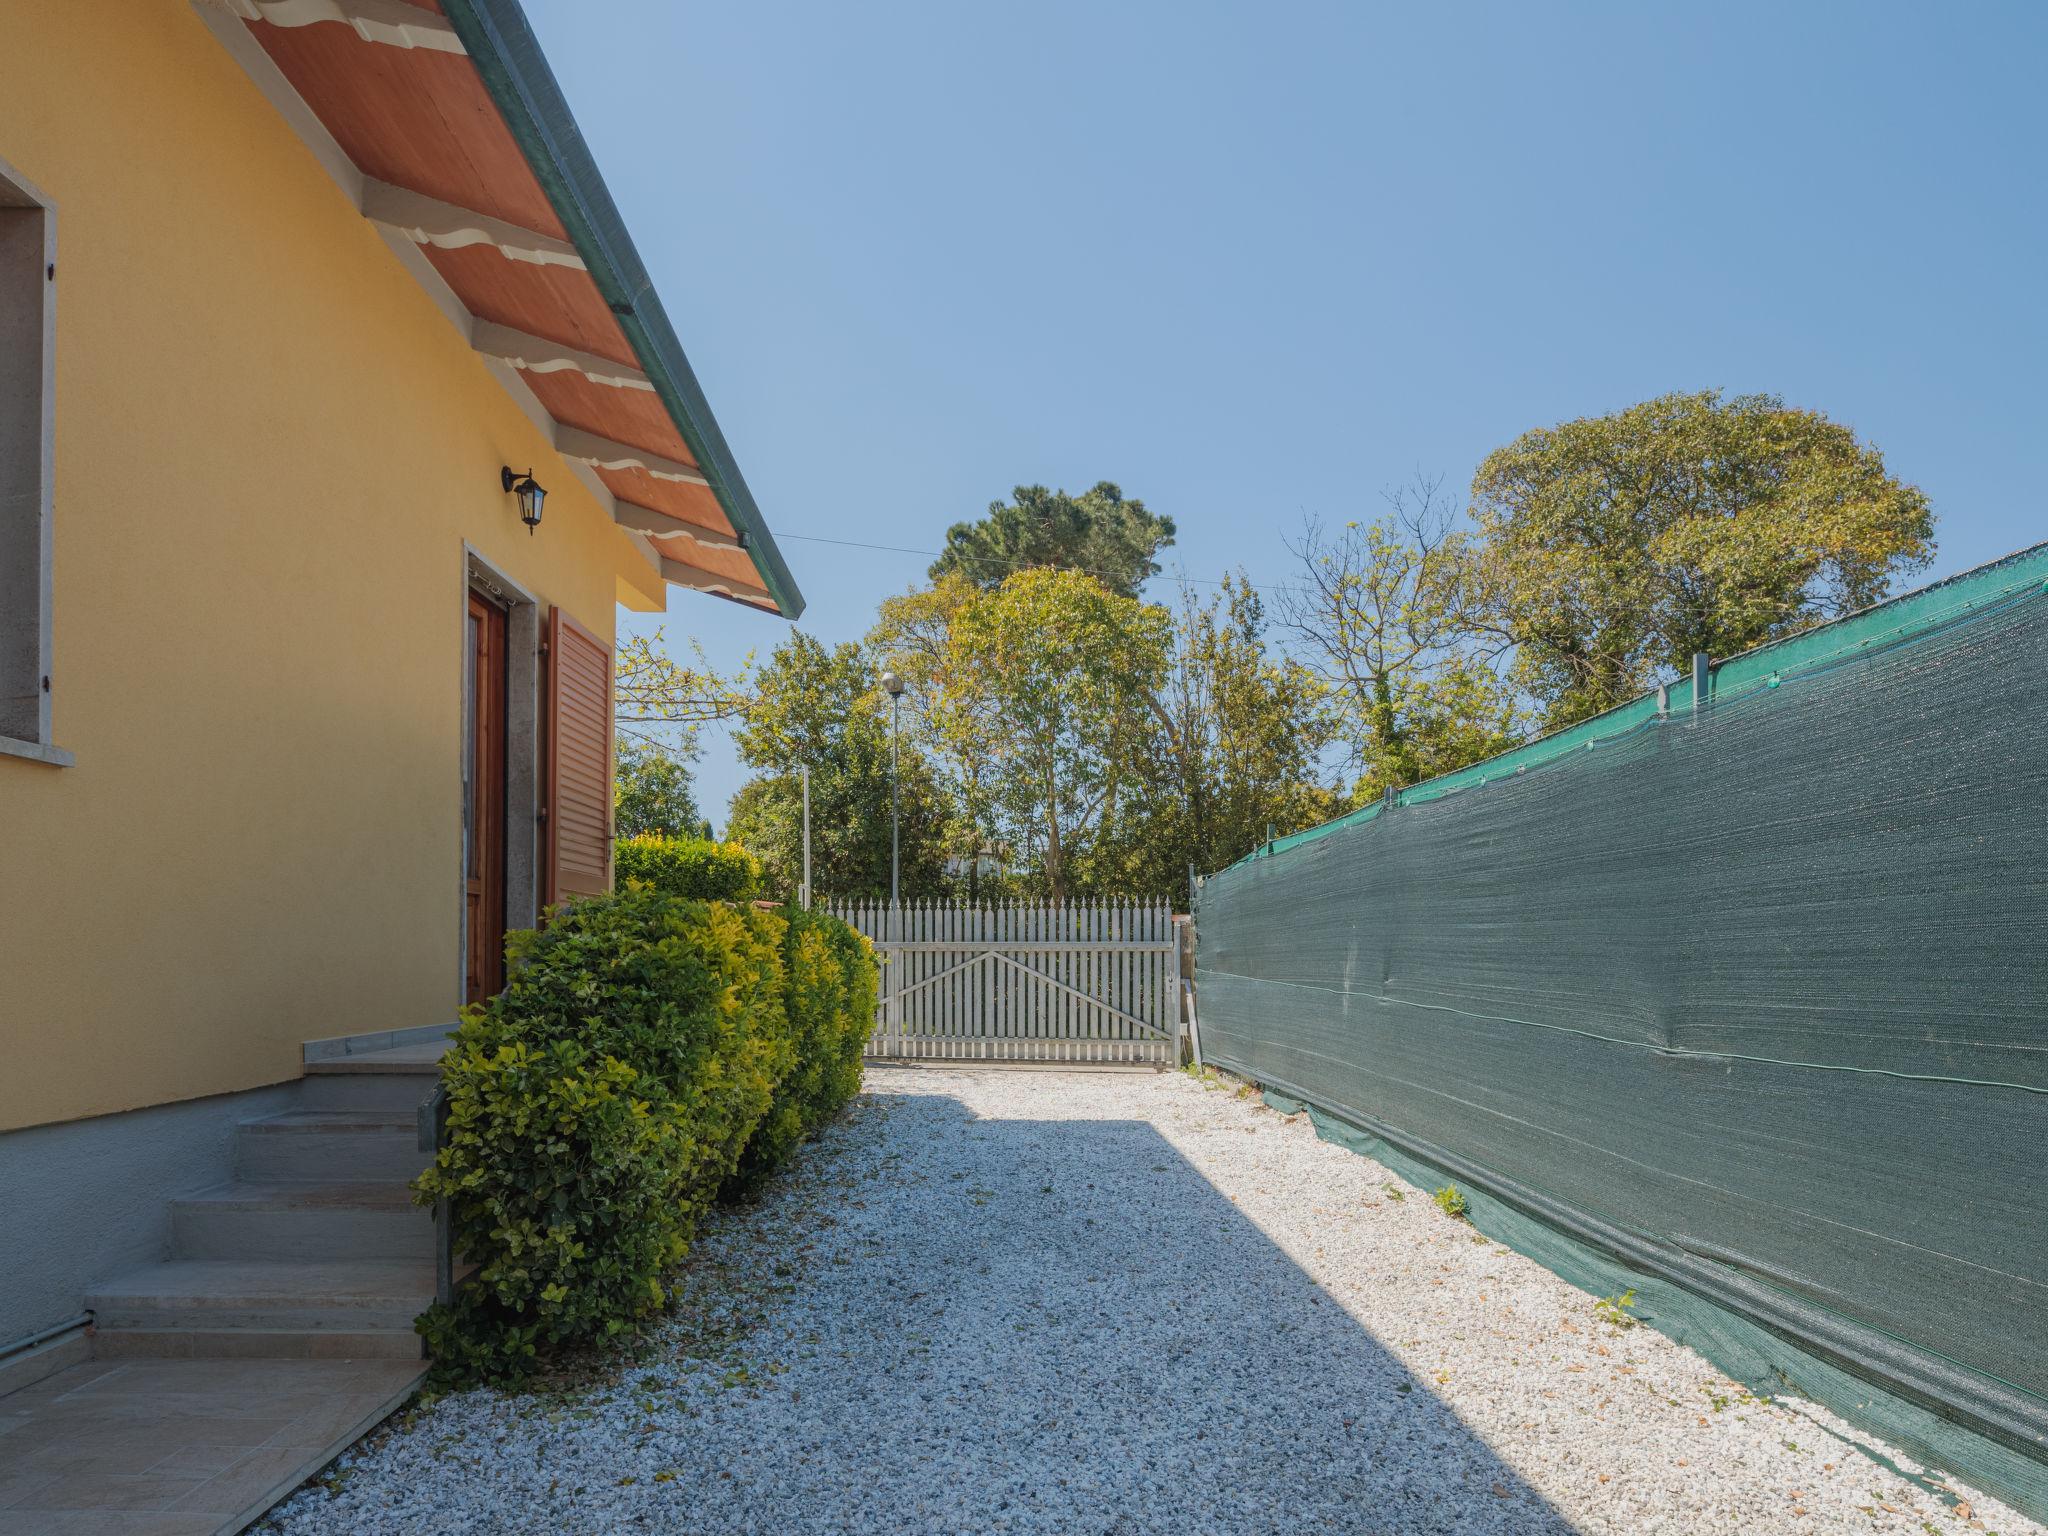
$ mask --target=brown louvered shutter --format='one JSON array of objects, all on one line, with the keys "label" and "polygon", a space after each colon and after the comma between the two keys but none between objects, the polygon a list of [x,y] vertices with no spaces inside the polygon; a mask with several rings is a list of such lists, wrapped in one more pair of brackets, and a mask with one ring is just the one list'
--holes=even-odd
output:
[{"label": "brown louvered shutter", "polygon": [[579,896],[607,892],[611,889],[612,659],[610,647],[556,606],[549,610],[546,720],[548,744],[543,833],[545,885],[544,901],[550,905]]}]

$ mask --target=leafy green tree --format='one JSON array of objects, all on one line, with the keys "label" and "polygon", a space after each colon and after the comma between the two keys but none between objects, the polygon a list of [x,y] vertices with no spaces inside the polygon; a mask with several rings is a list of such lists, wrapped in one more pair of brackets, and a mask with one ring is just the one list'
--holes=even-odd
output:
[{"label": "leafy green tree", "polygon": [[[762,859],[768,888],[788,900],[799,890],[802,867],[802,766],[810,768],[814,893],[828,898],[887,897],[890,882],[891,752],[889,710],[872,659],[852,643],[828,649],[812,636],[794,631],[750,679],[747,706],[734,738],[743,762],[756,772],[731,801],[726,834]],[[952,833],[952,807],[906,723],[901,756],[901,888],[905,899],[936,894],[945,884],[945,862]]]},{"label": "leafy green tree", "polygon": [[[867,640],[878,664],[896,671],[906,684],[902,707],[907,741],[913,737],[927,749],[953,810],[950,853],[971,860],[985,849],[1010,848],[997,809],[998,766],[988,753],[959,749],[968,739],[965,698],[951,683],[953,621],[984,590],[957,572],[945,572],[927,588],[918,588],[885,600]],[[931,709],[941,699],[951,701],[950,732],[941,736]],[[970,882],[984,892],[986,882]]]},{"label": "leafy green tree", "polygon": [[658,628],[653,635],[622,638],[615,652],[613,702],[618,737],[614,769],[614,835],[621,838],[650,833],[686,838],[711,837],[710,826],[695,802],[691,766],[698,754],[696,731],[700,725],[739,718],[751,701],[746,688],[752,665],[751,654],[732,677],[713,669],[699,644],[691,642],[694,663],[678,663],[662,648],[663,634]]},{"label": "leafy green tree", "polygon": [[1268,651],[1265,608],[1258,594],[1240,574],[1205,602],[1184,585],[1164,681],[1151,700],[1152,738],[1138,761],[1133,793],[1121,800],[1122,815],[1088,857],[1087,884],[1117,894],[1189,899],[1188,871],[1214,872],[1250,852],[1272,829],[1284,835],[1326,819],[1339,811],[1334,792],[1318,783],[1321,759],[1338,725],[1323,684],[1301,663]]},{"label": "leafy green tree", "polygon": [[1618,413],[1531,431],[1487,457],[1472,482],[1472,514],[1478,527],[1467,578],[1468,617],[1515,656],[1515,679],[1544,707],[1547,726],[1562,726],[1623,702],[1665,675],[1685,673],[1695,652],[1722,658],[1882,599],[1894,578],[1925,568],[1934,550],[1933,514],[1923,493],[1887,474],[1882,456],[1843,425],[1765,394],[1728,398],[1708,391],[1659,397]]},{"label": "leafy green tree", "polygon": [[982,520],[954,524],[948,531],[943,552],[929,572],[934,581],[954,572],[984,588],[995,588],[1017,571],[1036,566],[1087,571],[1114,593],[1134,598],[1145,580],[1158,573],[1157,553],[1175,539],[1173,518],[1151,514],[1138,499],[1124,499],[1119,487],[1105,480],[1077,498],[1039,485],[1016,486],[1011,503],[993,502]]},{"label": "leafy green tree", "polygon": [[1514,692],[1475,643],[1470,546],[1440,492],[1440,480],[1425,479],[1388,495],[1389,513],[1374,522],[1349,522],[1334,530],[1311,518],[1292,549],[1301,570],[1303,583],[1283,593],[1280,611],[1332,701],[1358,775],[1356,792],[1362,799],[1459,768],[1511,747],[1526,734]]},{"label": "leafy green tree", "polygon": [[614,670],[614,710],[620,730],[631,733],[638,727],[674,727],[689,731],[702,724],[742,717],[751,699],[746,686],[754,663],[751,652],[732,676],[721,674],[710,663],[698,641],[691,641],[692,663],[679,663],[662,649],[663,631],[657,629],[652,636],[625,637],[616,648]]},{"label": "leafy green tree", "polygon": [[693,742],[679,750],[658,739],[620,734],[614,764],[614,836],[621,839],[649,833],[688,838],[709,836],[709,829],[695,802],[690,761],[695,755]]},{"label": "leafy green tree", "polygon": [[1165,678],[1171,625],[1165,610],[1122,595],[1080,571],[1037,568],[1022,571],[963,602],[946,620],[945,640],[924,673],[931,692],[921,718],[951,761],[976,765],[1000,842],[1027,854],[1054,902],[1080,893],[1075,884],[1104,828],[1115,827],[1152,729],[1152,696]]}]

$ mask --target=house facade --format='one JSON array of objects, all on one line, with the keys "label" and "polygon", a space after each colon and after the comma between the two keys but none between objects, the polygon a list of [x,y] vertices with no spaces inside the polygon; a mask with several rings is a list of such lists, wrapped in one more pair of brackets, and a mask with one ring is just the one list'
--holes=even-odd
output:
[{"label": "house facade", "polygon": [[0,1063],[0,1345],[77,1326],[85,1299],[108,1276],[173,1255],[169,1200],[232,1176],[238,1127],[293,1105],[309,1060],[360,1047],[430,1038],[502,981],[502,937],[555,899],[609,887],[610,669],[617,611],[661,612],[676,587],[739,605],[697,614],[699,624],[796,616],[798,596],[517,5],[491,0],[106,0],[106,4],[10,6],[0,24]]}]

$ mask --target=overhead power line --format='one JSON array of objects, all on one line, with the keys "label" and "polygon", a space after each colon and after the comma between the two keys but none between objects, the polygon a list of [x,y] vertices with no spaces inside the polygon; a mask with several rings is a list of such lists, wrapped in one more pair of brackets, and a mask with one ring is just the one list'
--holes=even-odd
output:
[{"label": "overhead power line", "polygon": [[[774,536],[779,540],[809,542],[936,559],[946,552],[826,537],[777,532]],[[1031,568],[1038,563],[1025,560],[1002,560],[954,556],[958,563],[979,568],[1012,571]],[[1304,592],[1307,588],[1241,582],[1237,584],[1262,593],[1281,592]],[[1193,585],[1222,586],[1226,583],[1220,579],[1195,578],[1182,575],[1176,580]],[[1105,579],[1116,573],[1077,567],[1059,567]]]}]

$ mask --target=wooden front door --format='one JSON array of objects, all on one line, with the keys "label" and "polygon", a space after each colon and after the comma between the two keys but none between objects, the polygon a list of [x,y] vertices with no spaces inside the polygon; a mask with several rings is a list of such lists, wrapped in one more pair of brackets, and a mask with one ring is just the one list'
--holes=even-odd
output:
[{"label": "wooden front door", "polygon": [[467,601],[463,770],[466,1002],[481,1002],[503,988],[506,921],[506,612],[473,592]]}]

